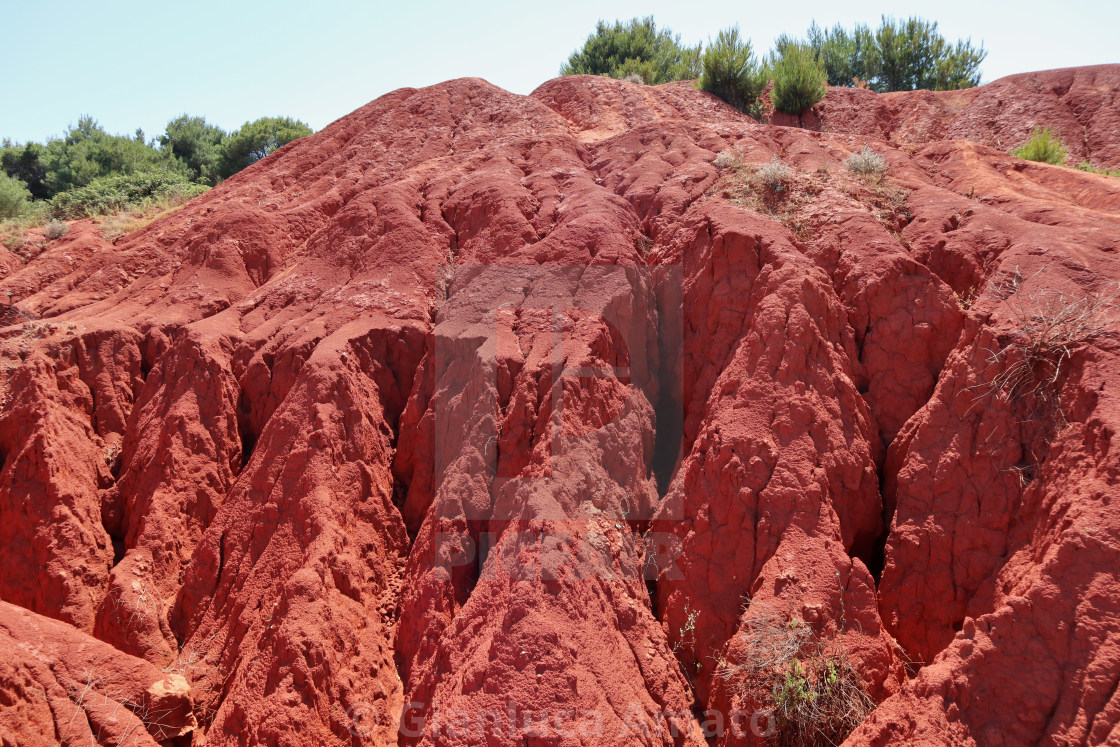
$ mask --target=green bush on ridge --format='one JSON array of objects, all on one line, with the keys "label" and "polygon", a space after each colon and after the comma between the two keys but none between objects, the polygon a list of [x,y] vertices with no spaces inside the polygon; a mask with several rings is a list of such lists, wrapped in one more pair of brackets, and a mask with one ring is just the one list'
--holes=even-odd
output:
[{"label": "green bush on ridge", "polygon": [[65,136],[48,142],[42,152],[41,163],[45,171],[43,183],[51,196],[86,185],[96,179],[114,174],[129,174],[141,171],[170,170],[186,174],[185,168],[169,154],[161,151],[144,141],[143,133],[139,131],[133,136],[112,135],[107,132],[90,116],[82,116],[76,127],[70,128]]},{"label": "green bush on ridge", "polygon": [[212,186],[221,180],[220,169],[224,151],[224,146],[228,136],[224,130],[206,122],[205,118],[184,114],[168,122],[164,134],[158,137],[161,149],[170,153],[184,164],[188,170],[191,181]]},{"label": "green bush on ridge", "polygon": [[820,59],[808,44],[788,43],[779,48],[771,64],[773,83],[770,95],[772,104],[777,111],[799,115],[822,99],[827,92],[827,75]]},{"label": "green bush on ridge", "polygon": [[1048,127],[1038,127],[1033,130],[1029,139],[1018,148],[1013,151],[1012,155],[1022,159],[1058,165],[1064,165],[1067,155],[1067,150],[1061,140],[1060,136],[1052,129]]},{"label": "green bush on ridge", "polygon": [[286,117],[263,117],[251,122],[246,123],[226,139],[219,167],[222,178],[227,178],[262,159],[281,147],[299,138],[313,134],[311,128],[300,120]]},{"label": "green bush on ridge", "polygon": [[[937,22],[915,17],[900,20],[884,15],[877,30],[859,23],[850,31],[839,24],[824,30],[813,21],[803,41],[784,35],[776,41],[773,59],[781,59],[788,48],[805,47],[813,54],[795,56],[815,56],[829,86],[865,86],[880,92],[920,89],[943,90],[972,87],[980,83],[979,67],[988,54],[982,44],[976,48],[969,39],[950,42],[939,32]],[[738,26],[725,32],[706,48],[685,46],[667,29],[657,29],[652,16],[609,25],[601,19],[581,49],[573,52],[559,74],[595,74],[621,78],[638,74],[648,84],[704,76],[704,69],[718,63],[720,73],[733,73],[739,52],[726,36],[733,32],[738,45]],[[742,94],[717,81],[701,86],[745,110]],[[816,90],[816,73],[801,84],[807,92]],[[790,98],[780,97],[791,109],[807,96]],[[756,73],[761,75],[765,66],[759,66]],[[715,47],[715,57],[708,57]]]},{"label": "green bush on ridge", "polygon": [[760,96],[768,80],[767,70],[756,59],[749,39],[741,38],[739,28],[735,26],[719,32],[715,41],[709,43],[702,56],[699,88],[714,94],[741,111],[749,112]]},{"label": "green bush on ridge", "polygon": [[617,20],[612,24],[599,20],[595,32],[589,36],[582,47],[571,54],[560,70],[561,75],[587,74],[600,75],[621,79],[634,75],[640,76],[645,84],[654,85],[676,80],[696,78],[699,74],[700,46],[688,47],[681,44],[679,34],[675,35],[667,28],[658,29],[651,15],[644,18],[634,18],[624,23]]},{"label": "green bush on ridge", "polygon": [[1079,170],[1091,173],[1100,174],[1115,177],[1120,177],[1120,169],[1112,169],[1097,167],[1086,158],[1074,167]]},{"label": "green bush on ridge", "polygon": [[978,85],[980,81],[979,66],[987,56],[987,51],[973,46],[970,40],[959,40],[952,44],[939,32],[937,23],[914,17],[902,21],[883,15],[879,28],[874,30],[858,23],[850,33],[839,24],[830,29],[822,29],[813,22],[807,34],[806,42],[820,57],[831,86],[847,86],[863,84],[878,92],[924,89],[943,90],[966,88]]}]

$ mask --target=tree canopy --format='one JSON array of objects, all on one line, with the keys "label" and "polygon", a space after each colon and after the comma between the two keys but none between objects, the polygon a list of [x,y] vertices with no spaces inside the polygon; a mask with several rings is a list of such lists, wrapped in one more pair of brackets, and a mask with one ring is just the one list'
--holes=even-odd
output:
[{"label": "tree canopy", "polygon": [[702,69],[699,81],[700,88],[716,95],[742,111],[747,111],[757,100],[768,80],[768,73],[756,58],[749,40],[741,38],[738,26],[736,26],[719,32],[715,41],[709,43],[702,56]]},{"label": "tree canopy", "polygon": [[679,35],[666,28],[658,29],[651,15],[644,18],[634,18],[626,22],[617,21],[609,25],[600,19],[595,32],[588,37],[582,48],[573,52],[566,63],[561,66],[560,75],[590,74],[621,78],[636,74],[647,84],[653,85],[675,80],[697,78],[700,71],[700,45],[693,47],[682,46]]},{"label": "tree canopy", "polygon": [[770,64],[773,81],[770,96],[775,109],[782,112],[799,115],[823,98],[827,91],[827,76],[821,59],[809,45],[798,43],[779,44]]},{"label": "tree canopy", "polygon": [[114,135],[109,134],[91,116],[82,116],[76,127],[72,127],[63,138],[48,141],[40,158],[45,171],[42,181],[49,193],[54,194],[87,185],[95,179],[112,174],[130,174],[142,171],[185,171],[182,164],[143,141],[142,137]]},{"label": "tree canopy", "polygon": [[[806,90],[820,90],[803,77],[810,74],[813,58],[823,69],[829,86],[866,86],[878,92],[923,89],[942,90],[965,88],[980,84],[980,65],[988,54],[982,45],[976,48],[969,39],[950,42],[938,31],[938,23],[916,17],[900,20],[884,15],[877,30],[858,23],[850,30],[839,24],[825,30],[814,22],[803,40],[782,34],[767,60],[777,62],[789,48],[805,46],[805,53],[794,50],[783,74],[796,70],[803,78],[799,85]],[[700,77],[700,86],[719,95],[744,110],[752,108],[741,101],[744,91],[751,87],[735,68],[744,43],[749,51],[749,39],[740,38],[738,28],[723,30],[707,48],[687,46],[667,28],[658,28],[652,16],[610,23],[600,20],[586,42],[561,66],[560,75],[593,74],[621,78],[636,74],[649,84]]]},{"label": "tree canopy", "polygon": [[265,157],[277,149],[296,139],[313,134],[311,128],[300,120],[284,117],[263,117],[251,122],[247,122],[239,129],[231,134],[225,144],[221,167],[222,176],[227,178]]},{"label": "tree canopy", "polygon": [[4,219],[49,210],[52,214],[68,218],[114,211],[125,205],[162,200],[173,195],[184,200],[201,192],[295,139],[312,134],[311,128],[301,121],[286,117],[265,117],[247,123],[232,134],[198,116],[184,114],[169,121],[163,133],[147,142],[139,128],[133,135],[111,135],[90,116],[84,115],[60,137],[50,139],[44,144],[32,142],[20,144],[5,138],[0,144],[0,199]]},{"label": "tree canopy", "polygon": [[220,167],[224,150],[223,146],[227,136],[226,132],[217,126],[207,123],[204,117],[192,116],[184,114],[168,122],[164,135],[158,137],[161,148],[183,162],[187,168],[192,181],[212,186],[220,180]]},{"label": "tree canopy", "polygon": [[972,87],[980,83],[979,67],[987,55],[987,51],[973,46],[970,40],[961,40],[951,43],[939,32],[937,23],[916,17],[900,20],[884,16],[878,29],[872,31],[868,26],[857,24],[850,33],[839,24],[830,29],[822,29],[814,23],[809,29],[806,41],[820,57],[826,71],[830,85],[851,86],[858,80],[867,83],[871,89],[880,92],[922,89],[946,90]]}]

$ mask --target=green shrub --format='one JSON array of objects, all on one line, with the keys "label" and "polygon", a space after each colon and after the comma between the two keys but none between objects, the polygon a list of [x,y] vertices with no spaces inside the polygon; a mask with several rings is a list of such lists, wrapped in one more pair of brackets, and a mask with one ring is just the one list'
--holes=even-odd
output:
[{"label": "green shrub", "polygon": [[23,182],[13,178],[4,173],[0,173],[0,219],[8,219],[20,217],[26,210],[29,204],[30,194]]},{"label": "green shrub", "polygon": [[770,95],[772,104],[776,110],[791,114],[800,114],[811,107],[823,98],[827,92],[827,75],[821,61],[812,48],[804,44],[791,43],[780,47],[772,64],[773,84]]},{"label": "green shrub", "polygon": [[247,122],[239,129],[231,134],[224,144],[221,165],[221,176],[227,178],[267,156],[279,148],[296,139],[313,134],[311,128],[301,121],[286,117],[263,117],[251,122]]},{"label": "green shrub", "polygon": [[182,174],[164,171],[121,174],[98,178],[87,185],[58,194],[50,201],[50,214],[56,218],[71,219],[113,213],[149,202],[165,200],[185,200],[207,191],[207,186],[189,183]]},{"label": "green shrub", "polygon": [[1067,156],[1067,150],[1056,132],[1049,127],[1037,127],[1032,133],[1029,139],[1011,154],[1016,157],[1028,160],[1058,165],[1064,164]]},{"label": "green shrub", "polygon": [[608,77],[644,84],[649,80],[660,82],[659,77],[660,73],[657,69],[657,65],[654,61],[633,59],[627,61],[614,70],[615,75]]},{"label": "green shrub", "polygon": [[597,24],[595,32],[588,37],[582,48],[572,53],[560,70],[561,75],[585,74],[600,75],[623,79],[630,75],[639,75],[649,86],[671,81],[696,78],[699,73],[700,46],[690,47],[681,44],[680,37],[667,28],[658,29],[652,16],[642,18],[634,18],[625,23],[616,20],[611,26],[601,20]]},{"label": "green shrub", "polygon": [[1088,160],[1086,159],[1076,165],[1076,169],[1092,173],[1116,177],[1120,177],[1120,169],[1110,169],[1097,167]]},{"label": "green shrub", "polygon": [[699,87],[717,96],[741,111],[748,111],[757,101],[767,82],[766,72],[756,59],[750,41],[741,39],[739,30],[736,26],[719,32],[715,41],[709,44],[702,56]]}]

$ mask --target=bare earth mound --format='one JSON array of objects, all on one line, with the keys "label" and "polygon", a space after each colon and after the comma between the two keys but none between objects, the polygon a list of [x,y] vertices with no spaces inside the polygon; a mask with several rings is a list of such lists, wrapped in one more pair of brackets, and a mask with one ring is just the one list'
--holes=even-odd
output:
[{"label": "bare earth mound", "polygon": [[[173,214],[111,244],[87,220],[28,260],[0,257],[0,298],[11,299],[0,328],[0,591],[0,737],[7,744],[733,745],[809,740],[855,744],[1098,744],[1120,739],[1120,456],[1110,448],[1120,421],[1117,283],[1120,279],[1120,180],[1007,156],[1035,125],[1056,125],[1076,158],[1120,167],[1120,65],[1013,76],[967,92],[884,94],[835,89],[797,128],[758,124],[683,82],[654,88],[585,75],[552,80],[524,98],[471,78],[387,95],[250,168]],[[857,175],[844,162],[866,145],[885,156],[885,174]]]}]

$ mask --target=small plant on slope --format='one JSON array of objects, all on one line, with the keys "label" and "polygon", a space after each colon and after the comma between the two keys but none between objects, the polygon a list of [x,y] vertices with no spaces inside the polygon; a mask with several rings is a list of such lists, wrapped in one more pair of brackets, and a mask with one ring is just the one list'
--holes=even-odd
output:
[{"label": "small plant on slope", "polygon": [[860,151],[854,153],[845,160],[844,165],[847,170],[862,177],[879,178],[887,169],[887,164],[884,156],[865,145]]},{"label": "small plant on slope", "polygon": [[712,163],[718,169],[722,170],[734,168],[741,165],[741,160],[736,153],[730,150],[724,150],[717,154]]},{"label": "small plant on slope", "polygon": [[1056,132],[1049,127],[1039,127],[1034,130],[1029,139],[1012,153],[1015,157],[1038,162],[1043,162],[1055,165],[1063,165],[1067,156],[1067,150]]},{"label": "small plant on slope", "polygon": [[1087,159],[1077,164],[1076,169],[1090,173],[1099,174],[1115,177],[1120,177],[1120,169],[1110,169],[1097,167]]},{"label": "small plant on slope", "polygon": [[43,233],[46,238],[52,240],[60,238],[70,231],[68,224],[62,221],[56,220],[50,220],[43,225]]},{"label": "small plant on slope", "polygon": [[775,726],[774,736],[779,745],[814,747],[840,744],[874,707],[874,701],[865,692],[861,678],[851,665],[846,651],[838,639],[825,639],[815,634],[810,626],[794,617],[789,619],[769,607],[756,610],[738,634],[742,655],[738,661],[722,663],[715,674],[727,682],[734,694],[746,701],[771,708]]},{"label": "small plant on slope", "polygon": [[789,188],[792,178],[792,170],[775,156],[770,161],[759,168],[755,176],[756,183],[761,187],[775,194],[779,194]]}]

